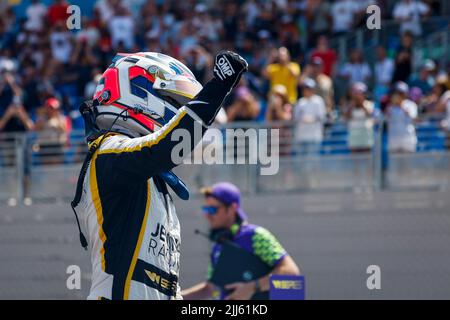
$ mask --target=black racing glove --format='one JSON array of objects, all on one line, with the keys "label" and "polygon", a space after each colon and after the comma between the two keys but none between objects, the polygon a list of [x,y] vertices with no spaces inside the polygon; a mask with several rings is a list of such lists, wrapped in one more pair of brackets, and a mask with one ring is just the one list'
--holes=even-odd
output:
[{"label": "black racing glove", "polygon": [[236,53],[229,51],[224,50],[218,53],[215,58],[214,71],[214,75],[215,79],[221,82],[228,88],[228,92],[232,90],[238,83],[242,75],[242,73],[248,71],[248,63],[241,56]]},{"label": "black racing glove", "polygon": [[246,61],[237,54],[229,51],[221,51],[216,55],[214,69],[214,78],[209,81],[195,98],[186,105],[199,116],[206,125],[211,125],[221,106],[226,96],[238,83],[243,72],[247,71],[248,65]]}]

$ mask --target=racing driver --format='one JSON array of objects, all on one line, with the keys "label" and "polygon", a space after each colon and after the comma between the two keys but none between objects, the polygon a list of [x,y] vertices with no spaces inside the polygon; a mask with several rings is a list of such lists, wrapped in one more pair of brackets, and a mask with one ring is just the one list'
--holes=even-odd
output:
[{"label": "racing driver", "polygon": [[[213,121],[224,99],[235,86],[248,67],[247,62],[237,54],[229,51],[221,51],[216,55],[212,79],[202,87],[193,74],[182,62],[161,53],[143,52],[128,54],[118,54],[99,80],[93,100],[85,102],[79,107],[85,122],[86,138],[89,150],[79,176],[76,194],[72,204],[80,233],[80,239],[82,246],[91,250],[92,275],[89,299],[181,299],[179,283],[180,237],[180,227],[168,186],[181,198],[186,200],[189,196],[186,186],[172,171],[181,162],[173,160],[172,150],[179,141],[177,130],[190,132],[190,152],[201,139],[201,135],[194,134],[195,128],[201,128],[202,135]],[[88,235],[89,244],[81,230],[80,221]],[[81,207],[79,220],[75,209],[78,205]]]}]

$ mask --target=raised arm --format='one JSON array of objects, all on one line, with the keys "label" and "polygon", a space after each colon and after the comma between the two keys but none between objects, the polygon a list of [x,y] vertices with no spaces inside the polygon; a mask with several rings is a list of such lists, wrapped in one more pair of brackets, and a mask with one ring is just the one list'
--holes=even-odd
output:
[{"label": "raised arm", "polygon": [[104,140],[97,157],[107,158],[113,161],[114,167],[143,178],[147,178],[164,171],[170,170],[181,163],[180,159],[187,156],[201,139],[208,126],[212,123],[224,99],[238,82],[243,72],[247,70],[248,65],[245,60],[238,55],[228,51],[222,51],[215,58],[213,79],[208,82],[197,96],[184,106],[180,108],[173,118],[163,127],[156,132],[139,138],[126,139],[121,136],[111,136]]}]

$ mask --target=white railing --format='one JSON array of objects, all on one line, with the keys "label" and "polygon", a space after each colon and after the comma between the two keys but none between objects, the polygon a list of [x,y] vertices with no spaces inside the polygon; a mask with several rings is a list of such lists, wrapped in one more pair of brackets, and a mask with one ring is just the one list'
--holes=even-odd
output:
[{"label": "white railing", "polygon": [[[282,131],[279,147],[279,169],[277,174],[267,176],[261,175],[261,163],[245,164],[202,164],[186,164],[176,168],[175,172],[183,178],[194,194],[200,187],[221,180],[229,180],[239,185],[244,191],[249,193],[299,191],[356,190],[366,190],[418,188],[448,188],[450,179],[450,152],[444,146],[444,131],[429,131],[421,129],[424,125],[437,127],[430,119],[428,122],[418,121],[419,144],[417,154],[390,154],[385,150],[386,140],[382,130],[383,122],[378,123],[374,130],[374,147],[366,153],[354,153],[348,148],[347,139],[346,123],[340,122],[325,125],[324,136],[319,152],[312,154],[299,154],[295,148],[294,123],[260,123],[250,122],[232,123],[219,127],[224,133],[226,129],[278,129]],[[84,138],[84,132],[71,132],[69,142],[61,147],[39,149],[37,133],[33,133],[9,135],[1,134],[0,139],[0,203],[12,198],[19,199],[29,197],[36,200],[69,199],[73,196],[80,167],[87,150]],[[233,147],[236,153],[248,161],[249,149],[248,142],[239,147]],[[428,142],[430,138],[435,139],[440,146],[436,147]],[[225,139],[223,153],[231,151]]]}]

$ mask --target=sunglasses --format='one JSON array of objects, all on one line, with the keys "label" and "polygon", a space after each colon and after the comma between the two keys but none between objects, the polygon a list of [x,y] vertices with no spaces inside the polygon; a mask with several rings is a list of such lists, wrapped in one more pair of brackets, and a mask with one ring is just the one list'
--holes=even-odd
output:
[{"label": "sunglasses", "polygon": [[223,207],[221,206],[216,207],[214,206],[202,206],[202,209],[203,213],[210,215],[215,215],[220,207]]}]

